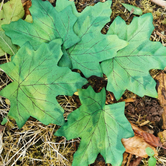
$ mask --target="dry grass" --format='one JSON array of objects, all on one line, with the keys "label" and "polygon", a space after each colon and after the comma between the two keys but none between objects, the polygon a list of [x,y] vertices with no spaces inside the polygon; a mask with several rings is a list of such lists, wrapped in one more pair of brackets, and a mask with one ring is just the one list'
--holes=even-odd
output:
[{"label": "dry grass", "polygon": [[[60,166],[65,165],[70,166],[73,159],[72,156],[75,150],[73,145],[75,142],[79,142],[79,139],[72,140],[67,142],[66,139],[62,137],[58,137],[54,136],[55,131],[60,127],[52,124],[46,126],[41,123],[33,118],[29,118],[29,119],[26,123],[22,128],[23,129],[18,129],[18,128],[14,120],[9,119],[5,126],[5,130],[3,132],[3,151],[0,156],[2,165],[10,165],[12,166],[16,164],[19,165],[26,165],[24,166],[33,165],[43,165]],[[70,104],[71,97],[61,96],[57,98],[58,100],[66,111],[64,115],[66,116],[74,109]],[[1,98],[1,100],[5,108],[6,109],[1,109],[1,116],[4,117],[7,113],[9,109],[9,105],[6,104],[4,99]],[[74,106],[74,101],[72,101],[72,102]]]}]

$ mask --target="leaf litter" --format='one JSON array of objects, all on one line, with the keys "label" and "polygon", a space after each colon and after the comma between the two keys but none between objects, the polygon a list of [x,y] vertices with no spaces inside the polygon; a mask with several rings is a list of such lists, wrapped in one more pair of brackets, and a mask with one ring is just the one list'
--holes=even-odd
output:
[{"label": "leaf litter", "polygon": [[[79,139],[73,140],[68,142],[63,138],[61,138],[53,136],[53,133],[57,130],[57,126],[51,125],[46,126],[42,124],[36,120],[31,117],[26,123],[23,128],[19,130],[16,125],[15,121],[8,119],[8,122],[4,131],[4,142],[10,142],[4,145],[5,149],[4,154],[2,154],[2,162],[6,163],[10,161],[10,164],[29,165],[29,163],[35,165],[39,164],[46,165],[50,165],[50,163],[57,165],[70,165],[74,151],[74,143],[79,143]],[[155,25],[158,24],[159,27],[155,26],[155,30],[152,35],[151,40],[156,41],[160,41],[165,45],[165,41],[162,35],[159,35],[163,27],[160,23],[166,21],[162,17],[163,10],[158,10],[153,12]],[[58,101],[65,110],[66,118],[68,113],[76,109],[78,104],[78,100],[74,101],[74,97],[62,96],[58,96],[57,99]],[[157,6],[152,6],[148,0],[145,0],[138,4],[137,5],[136,1],[130,2],[134,5],[141,7],[140,5],[143,4],[142,8],[148,11],[152,11]],[[79,11],[83,10],[87,6],[95,4],[97,2],[81,0],[83,1],[76,1],[76,5]],[[5,99],[1,98],[1,116],[4,117],[8,111],[9,107],[8,103]],[[117,11],[121,15],[127,19],[130,13],[126,11],[124,13],[124,9],[119,5],[116,6],[121,10],[116,10],[112,17],[117,14]],[[2,71],[2,87],[7,85],[10,81]],[[138,115],[138,119],[133,120],[138,126],[142,122],[147,121],[144,118],[140,119]],[[151,127],[149,128],[153,127],[157,124],[149,123],[145,126]],[[155,100],[157,104],[158,102],[156,99],[151,98],[151,105]],[[124,95],[123,98],[130,98],[130,95]],[[118,1],[114,0],[113,4],[118,4]],[[126,21],[129,22],[132,16]],[[162,157],[161,162],[164,162],[164,159]],[[107,96],[108,99],[111,96],[107,95]],[[130,119],[134,118],[131,115]],[[128,1],[121,1],[125,3]],[[155,120],[149,120],[153,122]],[[59,142],[56,145],[55,142]],[[158,29],[160,30],[158,34]],[[4,56],[4,61],[6,59]],[[139,116],[142,117],[142,115]],[[50,153],[47,152],[50,151]]]}]

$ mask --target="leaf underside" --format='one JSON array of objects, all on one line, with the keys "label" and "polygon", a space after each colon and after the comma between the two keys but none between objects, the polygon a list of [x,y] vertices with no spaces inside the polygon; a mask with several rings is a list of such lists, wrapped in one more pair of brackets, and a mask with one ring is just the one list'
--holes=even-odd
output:
[{"label": "leaf underside", "polygon": [[0,66],[8,75],[12,78],[13,82],[3,89],[0,93],[0,95],[5,97],[9,99],[11,103],[11,107],[8,115],[15,119],[20,129],[30,116],[34,117],[46,125],[53,123],[58,125],[62,125],[64,121],[63,115],[64,111],[61,107],[56,100],[56,96],[61,95],[72,95],[77,89],[82,87],[87,81],[83,78],[77,73],[71,72],[71,70],[65,67],[58,67],[57,64],[62,55],[61,47],[62,41],[59,39],[51,41],[49,44],[43,43],[36,52],[34,51],[31,45],[27,43],[20,49],[16,55],[12,57],[12,62],[7,63]]},{"label": "leaf underside", "polygon": [[67,140],[79,137],[81,138],[81,142],[77,151],[74,155],[73,166],[84,166],[93,163],[99,153],[104,157],[106,163],[110,163],[115,166],[119,166],[123,159],[123,154],[125,150],[121,142],[121,139],[131,137],[133,136],[133,131],[131,127],[124,114],[125,103],[123,102],[109,105],[105,105],[106,93],[104,89],[99,93],[95,93],[91,87],[88,87],[88,89],[83,89],[79,90],[79,97],[81,101],[82,105],[68,116],[68,120],[54,135],[61,136],[66,136]]},{"label": "leaf underside", "polygon": [[130,25],[126,25],[125,21],[121,17],[117,17],[111,25],[107,35],[118,35],[119,38],[124,40],[128,42],[128,46],[120,50],[115,57],[109,60],[104,61],[100,64],[104,73],[108,78],[107,90],[112,91],[117,99],[121,99],[120,98],[126,89],[127,89],[135,93],[140,96],[147,95],[153,97],[157,97],[157,93],[155,89],[156,83],[150,75],[149,72],[150,69],[164,69],[165,65],[166,64],[162,63],[166,61],[166,48],[162,46],[162,44],[158,42],[153,42],[149,40],[151,34],[154,28],[152,22],[153,18],[151,14],[145,14],[140,17],[135,17]]}]

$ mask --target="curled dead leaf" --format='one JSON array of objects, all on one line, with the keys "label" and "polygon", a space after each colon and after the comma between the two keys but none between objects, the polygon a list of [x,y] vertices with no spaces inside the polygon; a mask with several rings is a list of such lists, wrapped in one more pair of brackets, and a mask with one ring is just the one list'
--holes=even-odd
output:
[{"label": "curled dead leaf", "polygon": [[158,154],[155,148],[146,142],[145,141],[144,139],[138,136],[134,136],[134,137],[126,139],[122,139],[122,142],[126,150],[126,152],[133,154],[140,157],[147,158],[148,156],[145,150],[148,146],[149,147],[155,152],[155,156],[159,155]]},{"label": "curled dead leaf", "polygon": [[146,131],[141,132],[137,130],[134,130],[135,135],[137,135],[141,137],[145,140],[145,142],[149,143],[151,146],[156,147],[162,147],[162,145],[160,141],[160,138],[158,137],[156,137],[152,134],[145,132]]},{"label": "curled dead leaf", "polygon": [[162,147],[162,145],[160,141],[160,138],[155,136],[152,134],[145,131],[141,129],[137,126],[131,122],[130,123],[131,125],[133,130],[134,130],[135,135],[136,135],[144,139],[144,141],[150,144],[151,146],[156,147]]},{"label": "curled dead leaf", "polygon": [[145,150],[148,146],[149,147],[155,152],[155,156],[159,155],[158,154],[155,148],[153,147],[157,147],[160,146],[161,148],[162,144],[161,145],[160,141],[159,137],[155,137],[154,135],[147,132],[141,129],[137,126],[131,122],[129,123],[131,124],[133,131],[134,129],[135,136],[131,138],[126,139],[122,139],[122,142],[125,148],[127,153],[133,154],[140,157],[147,158],[148,156]]}]

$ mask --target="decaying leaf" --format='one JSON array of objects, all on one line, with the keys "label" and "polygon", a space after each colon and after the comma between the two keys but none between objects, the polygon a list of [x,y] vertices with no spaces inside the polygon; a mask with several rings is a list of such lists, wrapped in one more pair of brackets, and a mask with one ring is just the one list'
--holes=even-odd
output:
[{"label": "decaying leaf", "polygon": [[112,91],[118,100],[122,95],[126,89],[131,91],[142,97],[142,96],[147,95],[153,97],[157,97],[157,93],[155,87],[156,83],[150,75],[149,72],[150,69],[164,69],[166,60],[166,48],[162,46],[161,42],[153,42],[149,40],[154,27],[152,23],[153,18],[151,13],[142,15],[141,17],[134,17],[134,18],[130,25],[126,25],[125,21],[121,17],[117,17],[111,25],[109,30],[107,34],[110,35],[116,34],[121,39],[125,40],[130,43],[124,48],[120,50],[114,58],[105,61],[101,63],[102,68],[104,72],[108,78],[107,90]]},{"label": "decaying leaf", "polygon": [[160,141],[160,138],[155,136],[152,134],[145,131],[141,129],[137,126],[131,122],[129,123],[131,124],[133,131],[134,129],[134,134],[144,139],[145,141],[146,142],[150,144],[151,146],[156,147],[162,147],[162,145]]},{"label": "decaying leaf", "polygon": [[126,152],[133,154],[140,157],[147,158],[148,156],[145,150],[148,146],[149,147],[155,152],[155,156],[159,155],[158,154],[155,148],[146,142],[145,141],[144,139],[138,136],[134,136],[134,137],[126,139],[122,139],[122,142],[126,150]]},{"label": "decaying leaf", "polygon": [[21,128],[30,116],[34,117],[43,123],[47,125],[51,123],[62,125],[64,121],[63,115],[64,111],[61,107],[56,100],[56,96],[61,95],[72,95],[77,89],[82,87],[83,84],[87,82],[86,79],[83,78],[77,73],[72,72],[70,69],[63,67],[58,67],[57,64],[62,55],[61,46],[62,42],[61,39],[51,41],[50,43],[43,43],[35,52],[32,47],[28,42],[26,45],[20,48],[17,54],[12,57],[12,61],[8,63],[1,65],[0,68],[2,69],[12,78],[13,82],[3,89],[0,94],[10,100],[11,106],[8,115],[12,117],[16,120],[18,126]]},{"label": "decaying leaf", "polygon": [[137,135],[141,137],[148,143],[154,147],[162,147],[162,145],[160,141],[160,138],[155,136],[152,134],[148,133],[144,131],[142,132],[138,130],[134,130],[135,135]]},{"label": "decaying leaf", "polygon": [[133,131],[130,124],[127,120],[124,115],[124,110],[125,104],[124,102],[116,103],[118,104],[105,105],[106,95],[105,89],[98,93],[95,93],[91,87],[89,87],[86,90],[82,89],[78,91],[79,93],[79,97],[81,101],[82,105],[68,116],[68,120],[54,135],[61,136],[65,136],[68,140],[74,138],[80,137],[81,141],[78,149],[74,156],[73,166],[84,166],[93,163],[95,159],[99,153],[104,157],[106,163],[110,163],[113,165],[121,165],[123,157],[123,153],[125,150],[120,139],[133,136]]},{"label": "decaying leaf", "polygon": [[160,142],[158,137],[156,137],[153,135],[149,133],[148,133],[141,129],[137,126],[131,122],[130,123],[134,132],[135,136],[131,138],[126,139],[122,139],[122,142],[126,150],[126,152],[133,154],[140,157],[147,158],[148,156],[145,149],[148,147],[149,147],[154,150],[155,154],[156,157],[158,154],[155,148],[153,147],[159,147],[157,146],[161,147],[162,146]]}]

